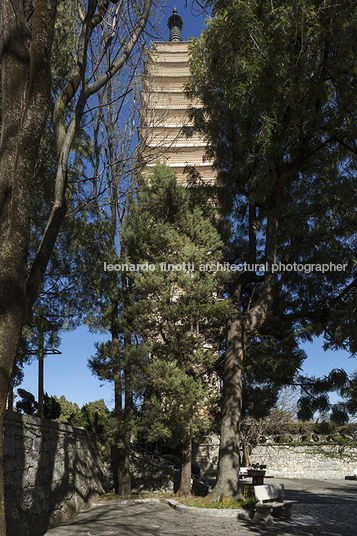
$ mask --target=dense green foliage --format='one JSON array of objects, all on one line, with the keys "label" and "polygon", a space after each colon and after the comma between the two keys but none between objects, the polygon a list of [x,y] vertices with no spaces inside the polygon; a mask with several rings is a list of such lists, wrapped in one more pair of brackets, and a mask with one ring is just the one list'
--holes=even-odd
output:
[{"label": "dense green foliage", "polygon": [[[357,278],[354,250],[356,242],[357,218],[356,160],[357,16],[355,4],[349,0],[308,2],[301,0],[265,2],[261,0],[212,1],[214,16],[200,38],[191,44],[191,78],[187,85],[188,97],[201,100],[202,107],[192,108],[190,114],[194,128],[204,135],[208,143],[207,154],[217,168],[221,212],[235,224],[235,237],[230,253],[230,262],[242,265],[229,290],[233,306],[228,328],[223,389],[221,439],[218,481],[211,499],[227,496],[240,497],[238,478],[231,476],[239,463],[238,433],[244,410],[242,403],[246,397],[243,384],[250,341],[267,349],[270,336],[277,330],[292,336],[296,340],[324,334],[326,347],[346,347],[354,355],[357,351],[355,303]],[[342,392],[349,386],[347,376],[337,369],[325,379],[312,381],[291,375],[286,360],[281,369],[305,390],[300,404],[299,419],[310,419],[315,411],[327,412],[332,409],[326,387]],[[344,423],[357,409],[350,402],[333,407],[332,418]],[[263,351],[257,362],[269,360]]]},{"label": "dense green foliage", "polygon": [[210,407],[217,404],[220,382],[215,370],[224,338],[224,322],[229,312],[229,302],[223,299],[223,292],[228,273],[214,269],[223,259],[223,243],[217,228],[214,209],[209,201],[206,206],[199,206],[195,195],[178,183],[175,175],[169,167],[157,164],[149,177],[141,181],[140,188],[128,214],[124,236],[126,258],[122,255],[128,267],[135,266],[132,284],[133,297],[129,313],[135,324],[135,333],[147,355],[145,371],[145,390],[140,411],[139,433],[149,444],[164,439],[173,447],[182,444],[182,472],[179,494],[190,494],[192,437],[210,426],[213,417]]},{"label": "dense green foliage", "polygon": [[175,176],[168,167],[157,165],[147,182],[143,181],[137,196],[137,200],[128,216],[125,237],[128,261],[145,267],[135,273],[133,287],[135,298],[132,308],[132,316],[141,320],[137,327],[137,332],[150,355],[145,373],[146,386],[142,409],[143,425],[147,442],[163,438],[169,439],[171,447],[180,442],[185,431],[192,435],[209,423],[209,398],[217,398],[217,376],[214,372],[223,340],[222,328],[229,309],[229,304],[220,298],[226,274],[222,272],[212,272],[201,269],[207,264],[215,264],[223,259],[223,244],[215,226],[214,212],[209,206],[202,208],[192,202],[189,190],[178,184]]},{"label": "dense green foliage", "polygon": [[[62,228],[35,311],[32,334],[26,327],[27,344],[18,360],[37,347],[42,316],[52,319],[46,347],[58,346],[58,328],[84,313],[92,330],[111,331],[111,340],[98,346],[89,366],[99,378],[116,383],[116,425],[103,406],[88,404],[81,409],[61,398],[59,422],[67,422],[99,432],[114,443],[120,428],[151,443],[162,441],[177,446],[186,433],[191,437],[208,429],[219,412],[216,387],[222,380],[227,318],[239,317],[244,325],[244,362],[241,417],[264,418],[276,402],[280,388],[289,383],[302,385],[306,395],[300,401],[300,418],[311,418],[315,411],[328,412],[331,408],[327,393],[334,388],[346,401],[333,409],[331,419],[342,422],[357,411],[356,380],[337,370],[322,379],[296,378],[305,356],[296,342],[324,332],[327,347],[345,347],[353,354],[357,352],[355,304],[356,264],[353,252],[356,241],[356,90],[357,18],[354,4],[345,0],[336,5],[330,0],[311,5],[302,0],[273,2],[233,0],[213,3],[215,16],[201,39],[192,44],[191,77],[187,94],[200,99],[204,107],[191,110],[195,125],[208,139],[208,156],[213,158],[218,172],[220,208],[236,229],[234,239],[224,247],[212,206],[194,190],[189,194],[164,166],[158,166],[148,182],[142,181],[122,233],[125,211],[119,223],[116,218],[117,210],[118,168],[110,180],[110,209],[102,210],[102,199],[96,199],[86,215],[75,214],[88,192],[76,198],[77,178],[85,174],[84,158],[91,154],[94,169],[99,148],[81,130],[73,146],[73,164],[68,169],[70,214]],[[48,125],[43,136],[34,184],[32,229],[29,260],[33,260],[50,211],[56,165],[53,133]],[[267,259],[268,242],[277,239],[276,263],[302,265],[302,269],[277,271],[273,303],[265,320],[252,330],[244,323],[264,295],[265,274],[260,270],[240,271],[232,275],[198,269],[202,265],[226,261],[264,265]],[[75,35],[65,21],[72,18],[72,10],[66,13],[62,2],[53,66],[53,93],[55,97],[73,63],[72,51]],[[99,252],[106,250],[108,264],[142,265],[138,270],[104,272]],[[346,271],[318,270],[309,267],[329,263],[346,265]],[[274,211],[277,222],[277,237],[269,235],[268,216]],[[29,399],[22,408],[35,413],[35,402]],[[230,300],[223,300],[226,288],[236,308],[232,315]],[[81,272],[80,280],[70,276]],[[103,93],[103,103],[111,97]]]},{"label": "dense green foliage", "polygon": [[338,436],[348,438],[355,437],[357,432],[357,423],[351,423],[340,425],[330,422],[316,422],[312,423],[300,422],[291,423],[287,422],[285,423],[279,423],[277,427],[275,423],[267,423],[267,424],[264,430],[264,435],[282,436],[297,435],[302,435],[306,438],[313,438],[318,435],[334,438]]},{"label": "dense green foliage", "polygon": [[[356,109],[356,89],[357,17],[355,5],[350,1],[307,3],[303,0],[271,3],[234,1],[213,3],[215,16],[200,39],[192,43],[190,64],[192,77],[188,85],[188,94],[201,100],[203,107],[190,111],[195,127],[204,134],[209,144],[207,153],[214,160],[221,188],[221,208],[237,221],[234,247],[231,252],[233,262],[264,264],[271,235],[267,228],[267,218],[272,206],[278,221],[276,260],[286,266],[300,265],[299,269],[277,269],[274,305],[258,340],[264,346],[265,334],[273,331],[276,322],[293,322],[297,337],[307,338],[324,333],[327,348],[343,347],[353,354],[357,351],[355,303],[356,267],[353,251],[356,240],[356,151],[357,127],[355,119]],[[251,274],[249,284],[244,284],[239,299],[242,312],[252,309],[261,296],[264,278]],[[326,397],[317,398],[310,389],[310,405],[315,409],[325,410],[330,405]],[[345,420],[354,409],[351,404],[334,412],[334,418]],[[330,263],[344,265],[344,270],[323,270],[316,266]],[[301,417],[310,418],[312,414],[307,403],[301,405]],[[243,281],[241,273],[237,278],[237,284]]]},{"label": "dense green foliage", "polygon": [[296,335],[290,327],[284,324],[280,326],[273,325],[265,326],[257,333],[248,338],[247,337],[243,385],[242,416],[255,419],[260,419],[268,416],[276,404],[281,390],[285,386],[294,384],[306,358],[306,353],[300,349]]},{"label": "dense green foliage", "polygon": [[[115,325],[120,335],[117,347],[113,341],[97,345],[97,351],[90,361],[90,368],[102,379],[113,381],[118,377],[118,370],[123,371],[119,381],[123,394],[130,389],[137,407],[131,417],[131,433],[149,443],[159,440],[169,441],[172,448],[180,444],[183,431],[186,427],[191,434],[209,424],[209,399],[217,399],[217,389],[207,394],[208,376],[213,374],[224,336],[222,328],[228,310],[226,301],[214,299],[222,292],[225,274],[200,271],[199,265],[222,261],[222,241],[214,225],[215,217],[210,203],[200,208],[197,204],[197,195],[190,195],[187,189],[179,185],[169,168],[158,164],[147,184],[143,179],[136,199],[132,200],[121,241],[122,249],[120,256],[110,258],[111,262],[125,268],[106,273],[105,277],[114,289],[116,280],[117,304]],[[180,266],[180,270],[168,269],[168,265]],[[137,270],[138,263],[145,268]],[[166,263],[166,271],[160,264]],[[150,265],[154,270],[145,269]]]},{"label": "dense green foliage", "polygon": [[115,433],[117,429],[117,423],[113,413],[109,411],[102,399],[85,404],[81,409],[71,414],[68,420],[68,424],[85,428],[90,431],[96,433],[100,441],[105,448],[105,453],[109,454],[115,440]]},{"label": "dense green foliage", "polygon": [[[21,399],[16,402],[16,410],[24,413],[28,415],[36,415],[38,408],[38,403],[35,399],[33,394],[23,389],[19,388],[17,391]],[[61,407],[58,401],[55,396],[51,397],[46,393],[44,393],[43,402],[43,417],[50,420],[56,420],[60,417],[61,411]]]},{"label": "dense green foliage", "polygon": [[[81,427],[97,434],[99,439],[107,449],[106,453],[110,452],[110,448],[113,444],[117,424],[113,414],[108,411],[103,399],[87,403],[80,409],[78,405],[69,401],[62,394],[59,398],[55,396],[49,397],[45,392],[43,406],[43,414],[44,418],[60,423]],[[17,393],[20,397],[16,404],[17,411],[22,412],[28,415],[37,415],[38,404],[33,394],[23,389],[19,388]]]},{"label": "dense green foliage", "polygon": [[54,395],[54,399],[58,402],[60,406],[61,412],[59,416],[56,420],[57,422],[62,423],[68,423],[70,422],[70,418],[76,413],[80,411],[80,409],[78,405],[69,401],[62,395],[59,398]]}]

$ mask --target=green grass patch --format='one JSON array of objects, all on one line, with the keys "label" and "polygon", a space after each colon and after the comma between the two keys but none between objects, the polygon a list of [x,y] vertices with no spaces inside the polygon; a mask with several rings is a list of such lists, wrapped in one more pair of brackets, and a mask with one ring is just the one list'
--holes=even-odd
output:
[{"label": "green grass patch", "polygon": [[118,499],[118,496],[112,493],[107,493],[102,495],[97,498],[97,501],[110,501]]},{"label": "green grass patch", "polygon": [[239,501],[226,497],[219,501],[207,501],[206,498],[192,496],[190,497],[174,497],[177,501],[188,506],[199,508],[226,509],[239,509],[254,508],[255,505],[254,500],[250,499]]},{"label": "green grass patch", "polygon": [[125,496],[121,496],[111,493],[104,494],[97,498],[97,502],[104,502],[118,500],[124,500],[148,498],[159,498],[165,499],[169,498],[174,499],[182,504],[192,507],[201,508],[226,509],[245,509],[254,508],[255,504],[253,499],[248,499],[241,501],[239,501],[226,497],[219,501],[208,501],[206,497],[192,495],[188,497],[182,497],[178,496],[173,493],[151,492],[140,492]]}]

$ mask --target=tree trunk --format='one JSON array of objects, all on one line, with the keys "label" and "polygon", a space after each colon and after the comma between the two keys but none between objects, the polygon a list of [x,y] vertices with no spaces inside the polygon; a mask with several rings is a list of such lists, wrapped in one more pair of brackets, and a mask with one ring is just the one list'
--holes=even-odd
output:
[{"label": "tree trunk", "polygon": [[123,496],[130,495],[131,493],[130,463],[129,455],[130,453],[130,435],[126,429],[123,432],[124,437],[121,438],[121,445],[124,445],[118,448],[117,453],[118,482],[118,495]]},{"label": "tree trunk", "polygon": [[222,414],[220,447],[219,454],[219,465],[217,479],[217,483],[213,491],[209,495],[209,499],[214,501],[222,499],[224,497],[231,497],[241,500],[243,497],[239,487],[239,426],[241,414],[242,402],[242,381],[244,349],[243,342],[244,327],[241,319],[235,318],[230,321],[228,327],[228,340],[223,383]]},{"label": "tree trunk", "polygon": [[187,496],[191,495],[191,479],[192,449],[192,437],[190,431],[186,431],[183,438],[182,445],[182,467],[181,474],[180,487],[177,494],[181,496]]},{"label": "tree trunk", "polygon": [[250,456],[252,449],[252,447],[250,443],[240,436],[240,444],[242,453],[242,457],[241,464],[244,467],[250,467]]},{"label": "tree trunk", "polygon": [[39,326],[39,337],[38,360],[38,417],[42,419],[43,417],[43,411],[44,389],[44,337],[43,328]]},{"label": "tree trunk", "polygon": [[[132,379],[131,368],[128,364],[124,368],[125,403],[122,427],[123,439],[122,437],[123,449],[121,449],[120,458],[120,467],[118,464],[118,476],[119,482],[118,491],[119,495],[131,495],[130,462],[130,443],[132,427],[133,411],[133,384]],[[126,334],[125,340],[130,341],[130,334]],[[131,344],[131,341],[126,344]]]},{"label": "tree trunk", "polygon": [[11,380],[8,393],[7,402],[7,410],[12,412],[14,409],[14,384],[13,380]]},{"label": "tree trunk", "polygon": [[6,535],[3,470],[2,465],[3,418],[5,413],[6,399],[10,384],[25,312],[26,292],[27,258],[30,228],[30,218],[31,196],[33,175],[38,153],[39,144],[47,116],[50,99],[51,75],[50,64],[53,33],[56,14],[56,0],[36,0],[33,11],[31,2],[20,0],[1,0],[0,5],[0,43],[1,65],[2,125],[0,147],[0,343],[0,442],[1,453],[0,462],[0,536]]},{"label": "tree trunk", "polygon": [[115,404],[114,411],[117,423],[117,433],[115,449],[115,459],[117,471],[117,493],[122,496],[128,494],[128,487],[130,490],[130,482],[129,480],[129,487],[127,478],[128,472],[128,456],[126,452],[126,447],[125,432],[123,424],[124,419],[123,417],[124,411],[123,404],[122,373],[120,341],[119,343],[118,333],[115,325],[117,321],[117,315],[118,313],[117,304],[114,304],[113,308],[112,329],[112,343],[115,350],[116,372],[114,380],[114,388]]},{"label": "tree trunk", "polygon": [[0,391],[0,484],[1,482],[0,489],[0,536],[6,536],[6,530],[5,507],[5,500],[4,489],[3,482],[4,484],[3,461],[3,436],[5,408],[3,404],[2,395],[3,391]]},{"label": "tree trunk", "polygon": [[244,359],[244,338],[245,332],[252,333],[262,325],[269,315],[275,296],[277,280],[277,275],[272,272],[272,265],[276,263],[279,204],[279,193],[277,193],[267,216],[266,238],[265,245],[265,260],[269,268],[264,274],[264,284],[259,297],[254,307],[246,312],[242,313],[240,300],[242,291],[247,284],[257,280],[252,273],[244,272],[238,279],[232,292],[233,306],[232,317],[228,323],[227,348],[223,384],[221,433],[217,482],[216,486],[209,496],[209,500],[218,500],[224,497],[235,498],[241,500],[243,496],[239,488],[239,436],[242,406],[242,390]]},{"label": "tree trunk", "polygon": [[131,494],[130,462],[130,450],[131,428],[133,398],[131,376],[127,368],[124,369],[125,383],[125,406],[123,414],[123,420],[121,424],[121,438],[119,438],[121,447],[118,450],[118,494],[122,496]]},{"label": "tree trunk", "polygon": [[131,494],[130,466],[129,462],[130,446],[130,430],[125,424],[125,415],[126,411],[122,406],[122,389],[121,368],[119,365],[119,371],[116,379],[115,380],[115,411],[117,422],[116,456],[115,454],[117,473],[117,491],[118,495],[122,496]]},{"label": "tree trunk", "polygon": [[[116,459],[118,484],[117,493],[121,496],[131,495],[130,462],[129,458],[130,454],[131,424],[133,409],[133,388],[130,367],[123,367],[120,345],[116,326],[118,311],[118,303],[113,305],[112,332],[112,341],[117,353],[117,372],[115,376],[115,412],[117,423]],[[124,408],[123,405],[123,382],[122,373],[124,377]],[[124,341],[130,340],[130,336],[126,334],[124,337]],[[126,341],[123,346],[126,346]]]}]

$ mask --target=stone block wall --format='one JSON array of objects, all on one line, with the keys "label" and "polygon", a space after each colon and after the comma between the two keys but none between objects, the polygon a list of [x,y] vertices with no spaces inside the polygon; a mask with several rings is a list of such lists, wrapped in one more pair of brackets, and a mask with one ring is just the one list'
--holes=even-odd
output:
[{"label": "stone block wall", "polygon": [[199,466],[200,470],[200,476],[210,478],[215,478],[217,473],[217,468],[219,456],[219,451],[220,439],[218,435],[212,434],[211,436],[207,436],[204,442],[200,443],[193,443],[192,460]]},{"label": "stone block wall", "polygon": [[98,443],[94,434],[81,429],[13,412],[7,412],[5,421],[4,440],[4,455],[5,503],[7,522],[7,536],[33,536],[43,533],[51,526],[69,518],[72,514],[88,507],[93,499],[103,492],[103,470]]},{"label": "stone block wall", "polygon": [[294,478],[317,479],[325,480],[330,479],[343,479],[348,475],[353,475],[355,469],[357,469],[357,448],[349,446],[329,445],[310,445],[300,446],[278,445],[263,445],[256,446],[252,451],[251,460],[252,463],[266,464],[267,468],[267,474],[282,478]]},{"label": "stone block wall", "polygon": [[[251,463],[263,464],[267,466],[266,473],[277,478],[333,479],[343,479],[348,475],[353,475],[357,467],[357,448],[353,446],[331,444],[327,444],[327,438],[319,437],[320,444],[299,445],[295,446],[275,444],[272,438],[254,448],[251,455]],[[201,470],[201,476],[216,477],[219,449],[219,437],[214,435],[206,438],[204,443],[194,444],[193,453],[193,459],[199,466]],[[298,440],[302,438],[293,438]]]},{"label": "stone block wall", "polygon": [[156,491],[165,493],[177,491],[175,484],[179,484],[180,476],[172,470],[164,467],[158,463],[147,459],[134,452],[132,452],[130,459],[132,492]]},{"label": "stone block wall", "polygon": [[[133,493],[146,492],[155,492],[168,493],[177,491],[180,477],[176,472],[167,467],[162,466],[160,463],[141,455],[134,451],[130,452],[130,465],[131,487]],[[115,474],[117,469],[115,461],[108,457],[103,460],[105,482],[104,487],[106,492],[110,492],[114,493],[117,486]]]}]

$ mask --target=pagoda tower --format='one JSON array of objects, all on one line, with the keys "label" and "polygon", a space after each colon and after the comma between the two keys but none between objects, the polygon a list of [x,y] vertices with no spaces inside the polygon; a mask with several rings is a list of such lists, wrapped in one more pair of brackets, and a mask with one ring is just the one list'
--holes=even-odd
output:
[{"label": "pagoda tower", "polygon": [[142,95],[142,106],[140,126],[140,140],[143,150],[143,157],[146,164],[146,172],[150,171],[150,167],[154,166],[158,159],[176,171],[178,181],[187,183],[187,167],[193,167],[200,175],[203,182],[208,185],[215,184],[216,175],[212,167],[212,163],[204,160],[204,155],[206,143],[200,134],[194,133],[192,137],[187,138],[183,132],[183,127],[191,125],[187,113],[188,107],[193,104],[198,107],[200,103],[193,103],[188,100],[184,92],[184,85],[190,74],[188,64],[188,42],[182,41],[181,31],[183,23],[175,8],[168,20],[169,33],[169,42],[155,42],[146,63]]}]

